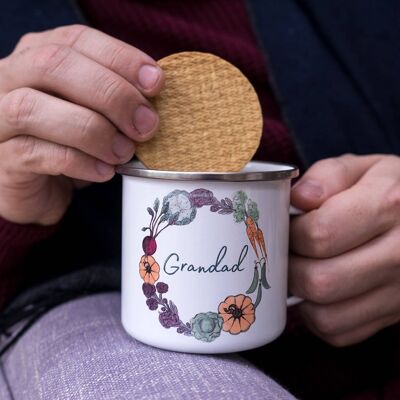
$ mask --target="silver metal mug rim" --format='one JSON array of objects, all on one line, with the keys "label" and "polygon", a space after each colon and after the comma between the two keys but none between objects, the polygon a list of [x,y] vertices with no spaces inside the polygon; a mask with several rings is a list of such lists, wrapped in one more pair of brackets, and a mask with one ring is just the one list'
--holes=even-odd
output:
[{"label": "silver metal mug rim", "polygon": [[[116,172],[123,175],[154,179],[173,180],[186,180],[195,181],[204,180],[236,182],[253,181],[272,181],[296,178],[299,174],[298,168],[294,165],[281,163],[257,161],[253,161],[248,164],[259,166],[259,170],[255,171],[223,172],[187,172],[173,171],[153,170],[147,169],[137,161],[131,161],[131,162],[121,165],[116,168]],[[278,168],[272,171],[266,168],[269,165]]]}]

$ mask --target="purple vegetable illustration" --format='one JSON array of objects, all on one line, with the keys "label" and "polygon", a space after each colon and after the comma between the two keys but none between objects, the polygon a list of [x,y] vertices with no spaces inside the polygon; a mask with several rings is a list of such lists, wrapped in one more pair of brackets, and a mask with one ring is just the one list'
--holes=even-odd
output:
[{"label": "purple vegetable illustration", "polygon": [[145,255],[152,255],[156,252],[157,248],[157,246],[156,241],[154,236],[146,236],[143,240],[142,245]]},{"label": "purple vegetable illustration", "polygon": [[160,202],[158,198],[154,202],[153,208],[149,207],[146,209],[151,217],[149,227],[143,227],[141,231],[149,231],[148,235],[144,237],[142,244],[143,250],[146,256],[151,256],[157,251],[157,244],[156,239],[159,234],[169,226],[174,225],[186,225],[192,222],[196,215],[196,207],[192,204],[189,193],[183,190],[175,190],[163,198],[162,206],[160,209]]}]

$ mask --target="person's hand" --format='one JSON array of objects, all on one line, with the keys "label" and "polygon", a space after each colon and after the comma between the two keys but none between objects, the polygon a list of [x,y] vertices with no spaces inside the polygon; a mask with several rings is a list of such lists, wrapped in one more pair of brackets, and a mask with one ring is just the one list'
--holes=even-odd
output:
[{"label": "person's hand", "polygon": [[161,70],[152,58],[135,48],[91,28],[75,25],[39,33],[27,34],[21,39],[13,53],[0,61],[0,216],[10,221],[24,224],[33,223],[47,225],[56,223],[61,219],[70,202],[74,188],[83,181],[105,182],[114,176],[114,166],[128,161],[134,154],[134,142],[148,140],[158,128],[158,117],[146,97],[156,95],[162,88],[164,78]]},{"label": "person's hand", "polygon": [[340,157],[319,161],[310,168],[292,190],[292,204],[307,212],[303,215],[292,218],[290,246],[293,253],[290,259],[289,274],[289,286],[292,293],[306,300],[299,307],[310,330],[327,342],[335,346],[346,346],[362,341],[382,329],[400,321],[400,157],[383,155],[360,156],[347,155]]}]

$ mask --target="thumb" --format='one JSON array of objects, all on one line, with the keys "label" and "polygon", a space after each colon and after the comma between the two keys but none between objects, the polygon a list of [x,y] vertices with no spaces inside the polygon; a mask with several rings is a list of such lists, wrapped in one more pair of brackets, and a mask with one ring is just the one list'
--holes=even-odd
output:
[{"label": "thumb", "polygon": [[293,187],[291,193],[291,203],[296,207],[302,210],[307,211],[318,208],[329,198],[338,193],[349,188],[357,182],[365,173],[368,169],[383,157],[379,155],[359,156],[348,154],[338,157],[325,159],[317,162],[310,167],[303,176]]}]

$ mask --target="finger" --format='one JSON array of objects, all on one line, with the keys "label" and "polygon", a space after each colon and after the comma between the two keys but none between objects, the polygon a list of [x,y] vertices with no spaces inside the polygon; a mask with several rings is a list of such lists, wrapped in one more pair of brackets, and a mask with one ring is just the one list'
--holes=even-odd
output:
[{"label": "finger", "polygon": [[71,25],[39,33],[33,33],[25,35],[20,41],[16,49],[17,52],[30,47],[39,47],[48,44],[58,44],[65,45],[74,49],[121,76],[138,88],[141,92],[147,96],[153,96],[159,93],[163,86],[164,82],[164,75],[162,70],[152,58],[138,49],[99,31],[83,25]]},{"label": "finger", "polygon": [[376,179],[363,178],[356,184],[350,188],[331,197],[327,200],[317,209],[292,219],[290,227],[290,247],[294,253],[308,257],[325,258],[335,256],[350,250],[362,244],[387,231],[399,222],[400,214],[395,218],[396,207],[387,206],[390,194],[398,183],[392,173],[392,178],[380,179],[378,191],[376,185]]},{"label": "finger", "polygon": [[120,134],[110,122],[99,114],[87,109],[29,88],[21,88],[9,93],[0,102],[0,141],[5,141],[15,135],[24,134],[29,134],[46,140],[76,148],[108,163],[114,164],[126,161],[133,156],[134,143],[125,136]]},{"label": "finger", "polygon": [[26,134],[52,142],[72,147],[110,164],[118,164],[128,161],[134,154],[134,143],[124,135],[118,133],[115,127],[103,116],[88,109],[29,88],[21,88],[9,93],[0,100],[0,142],[4,142],[17,135]]},{"label": "finger", "polygon": [[289,269],[289,287],[292,294],[318,304],[327,304],[345,300],[364,293],[391,282],[396,279],[400,262],[400,253],[399,249],[400,237],[400,229],[398,228],[378,237],[356,249],[336,257],[321,260],[295,256],[290,256]]},{"label": "finger", "polygon": [[383,157],[379,155],[358,156],[350,155],[345,155],[340,157],[327,159],[319,161],[312,165],[299,181],[293,187],[291,193],[291,201],[294,206],[302,210],[307,211],[318,208],[322,204],[330,197],[350,187],[357,182],[368,169]]},{"label": "finger", "polygon": [[11,55],[8,59],[8,68],[3,68],[1,87],[7,92],[23,87],[30,87],[55,94],[72,102],[91,109],[105,116],[122,132],[134,140],[141,141],[148,139],[155,133],[158,125],[158,117],[147,99],[132,85],[120,76],[83,55],[69,48],[58,45],[49,45],[38,48],[30,49],[22,53]]},{"label": "finger", "polygon": [[328,336],[337,336],[356,329],[382,319],[391,318],[395,317],[400,318],[400,297],[398,284],[379,288],[372,291],[345,301],[340,302],[327,305],[322,305],[309,302],[305,302],[299,306],[301,313],[310,326],[321,335]]},{"label": "finger", "polygon": [[0,149],[0,162],[2,173],[7,176],[18,175],[22,173],[28,174],[47,175],[55,176],[62,175],[81,180],[96,182],[103,182],[112,178],[115,173],[114,167],[90,156],[78,150],[72,148],[49,142],[30,136],[17,136],[1,144]]},{"label": "finger", "polygon": [[29,224],[52,225],[57,223],[61,220],[73,197],[73,189],[71,179],[64,176],[54,177],[50,179],[47,175],[24,174],[18,176],[14,175],[12,182],[8,181],[4,174],[0,172],[0,180],[2,187],[2,195],[0,198],[0,206],[9,221],[24,225]]},{"label": "finger", "polygon": [[324,334],[320,332],[316,329],[310,324],[308,324],[308,328],[316,335],[322,339],[329,344],[336,347],[343,347],[348,346],[359,343],[367,339],[380,331],[385,328],[393,325],[399,322],[400,318],[393,315],[376,320],[356,328],[349,331],[338,334],[330,335]]}]

